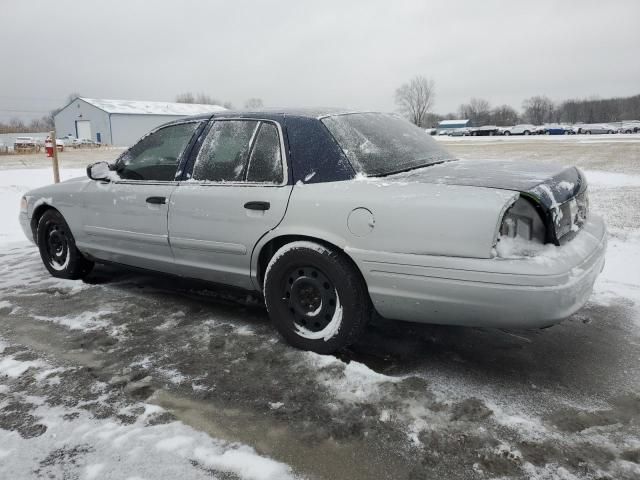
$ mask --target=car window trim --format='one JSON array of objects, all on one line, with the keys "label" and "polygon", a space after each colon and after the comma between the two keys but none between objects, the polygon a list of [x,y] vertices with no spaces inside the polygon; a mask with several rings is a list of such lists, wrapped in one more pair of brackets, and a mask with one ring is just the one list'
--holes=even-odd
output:
[{"label": "car window trim", "polygon": [[197,120],[191,120],[172,122],[171,124],[159,126],[144,135],[130,147],[125,150],[121,155],[119,155],[113,164],[114,166],[134,147],[144,139],[166,128],[193,123],[202,125],[196,127],[191,137],[185,146],[178,159],[176,166],[176,170],[174,173],[174,178],[170,180],[146,180],[124,179],[112,180],[111,183],[122,184],[147,185],[166,185],[177,184],[181,175],[180,171],[183,166],[185,158],[187,158],[193,147],[195,140],[200,135],[202,126],[207,124],[206,120],[199,119]]},{"label": "car window trim", "polygon": [[[197,151],[191,153],[194,157],[190,163],[188,168],[188,172],[184,172],[180,181],[184,185],[219,186],[245,186],[268,187],[282,187],[289,184],[289,177],[288,160],[284,140],[284,135],[282,125],[276,120],[263,118],[243,117],[214,117],[209,122],[209,126],[201,132],[202,141]],[[258,126],[251,136],[249,147],[247,161],[247,167],[243,175],[245,180],[241,181],[217,181],[219,182],[192,179],[193,170],[204,141],[214,124],[219,121],[251,121],[258,122]],[[281,156],[280,162],[283,168],[282,179],[282,183],[252,182],[246,181],[246,177],[248,169],[248,165],[253,147],[262,123],[270,123],[275,125],[278,131]]]}]

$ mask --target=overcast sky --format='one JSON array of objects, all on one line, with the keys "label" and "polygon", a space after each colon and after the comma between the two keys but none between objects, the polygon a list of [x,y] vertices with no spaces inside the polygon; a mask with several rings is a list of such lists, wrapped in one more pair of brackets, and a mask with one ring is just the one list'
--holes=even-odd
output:
[{"label": "overcast sky", "polygon": [[488,99],[492,105],[507,103],[519,109],[524,98],[542,93],[556,100],[572,97],[633,95],[640,93],[640,0],[431,1],[342,1],[320,0],[220,1],[58,0],[54,1],[2,0],[0,91],[0,121],[12,116],[37,117],[63,104],[69,92],[79,92],[86,97],[170,101],[181,91],[203,92],[241,107],[248,97],[261,97],[266,106],[335,106],[394,111],[394,90],[417,73],[434,79],[436,87],[435,112],[448,113],[473,96]]}]

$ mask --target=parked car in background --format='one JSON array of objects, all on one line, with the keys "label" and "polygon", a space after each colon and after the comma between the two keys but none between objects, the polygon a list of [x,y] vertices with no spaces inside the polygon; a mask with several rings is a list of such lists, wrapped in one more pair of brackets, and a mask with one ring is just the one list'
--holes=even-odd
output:
[{"label": "parked car in background", "polygon": [[73,148],[96,148],[100,146],[100,144],[99,144],[94,141],[90,139],[74,139],[73,142]]},{"label": "parked car in background", "polygon": [[462,128],[452,129],[447,132],[446,135],[454,137],[463,136],[468,136],[470,133],[470,128],[464,127],[466,128]]},{"label": "parked car in background", "polygon": [[498,135],[504,135],[506,134],[504,133],[514,127],[511,126],[499,126],[498,129]]},{"label": "parked car in background", "polygon": [[563,135],[567,133],[567,128],[561,125],[557,124],[546,124],[537,130],[539,134],[552,135]]},{"label": "parked car in background", "polygon": [[65,143],[63,139],[56,138],[56,145],[57,149],[59,152],[63,152],[64,151]]},{"label": "parked car in background", "polygon": [[476,327],[527,328],[547,327],[570,316],[585,304],[604,263],[607,235],[603,219],[589,212],[587,179],[578,168],[520,161],[458,160],[417,127],[396,115],[323,110],[249,112],[229,111],[181,119],[156,128],[112,163],[100,162],[87,167],[87,176],[29,191],[22,198],[19,219],[26,236],[37,244],[44,266],[55,277],[74,279],[86,277],[96,262],[121,264],[210,281],[258,292],[264,299],[272,323],[292,346],[329,354],[357,341],[374,312],[389,319]]},{"label": "parked car in background", "polygon": [[623,122],[622,125],[618,128],[618,132],[621,133],[629,134],[634,133],[639,133],[640,131],[640,121],[626,121],[628,122]]},{"label": "parked car in background", "polygon": [[497,126],[493,125],[487,125],[485,126],[471,128],[469,134],[472,136],[493,136],[499,134],[499,130]]},{"label": "parked car in background", "polygon": [[507,129],[504,131],[504,135],[508,136],[509,135],[530,135],[535,133],[536,129],[535,125],[529,124],[520,124]]},{"label": "parked car in background", "polygon": [[586,134],[613,134],[617,132],[617,128],[611,125],[607,124],[584,124],[579,127],[579,133]]},{"label": "parked car in background", "polygon": [[41,147],[40,142],[33,137],[25,137],[17,137],[14,142],[14,151],[17,153],[36,153],[40,151]]},{"label": "parked car in background", "polygon": [[425,128],[425,132],[430,135],[436,135],[438,133],[437,128]]}]

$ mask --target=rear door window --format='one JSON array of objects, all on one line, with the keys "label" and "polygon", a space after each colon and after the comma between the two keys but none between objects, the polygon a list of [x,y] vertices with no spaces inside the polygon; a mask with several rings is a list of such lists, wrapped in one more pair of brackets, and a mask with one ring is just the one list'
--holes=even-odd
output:
[{"label": "rear door window", "polygon": [[249,160],[247,172],[247,182],[281,184],[283,181],[283,170],[280,140],[277,127],[273,124],[269,123],[262,123],[260,127],[253,146]]},{"label": "rear door window", "polygon": [[281,140],[278,128],[274,123],[258,120],[217,120],[212,125],[196,158],[193,170],[192,180],[219,183],[229,182],[234,183],[253,183],[282,184],[284,179],[283,158],[281,147]]},{"label": "rear door window", "polygon": [[214,122],[195,161],[192,178],[195,180],[215,182],[237,182],[244,180],[251,142],[259,125],[259,121],[245,120],[221,120]]}]

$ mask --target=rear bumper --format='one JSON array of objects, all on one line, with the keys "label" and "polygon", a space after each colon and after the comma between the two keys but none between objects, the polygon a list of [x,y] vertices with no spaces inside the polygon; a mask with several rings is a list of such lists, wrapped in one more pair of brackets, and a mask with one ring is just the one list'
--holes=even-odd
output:
[{"label": "rear bumper", "polygon": [[555,247],[549,256],[517,259],[477,259],[374,252],[359,250],[349,250],[364,275],[374,306],[381,315],[388,318],[426,323],[509,328],[533,328],[551,325],[569,317],[584,305],[590,296],[594,282],[604,266],[606,245],[606,228],[601,218],[593,216],[576,237],[562,246]]}]

